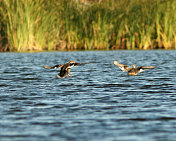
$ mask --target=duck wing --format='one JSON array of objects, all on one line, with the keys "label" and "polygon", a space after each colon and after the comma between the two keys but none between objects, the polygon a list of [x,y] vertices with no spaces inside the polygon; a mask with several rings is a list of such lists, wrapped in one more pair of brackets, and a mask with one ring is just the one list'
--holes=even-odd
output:
[{"label": "duck wing", "polygon": [[140,68],[145,69],[152,69],[157,67],[155,66],[143,66]]},{"label": "duck wing", "polygon": [[138,67],[137,70],[139,70],[141,72],[148,69],[152,69],[156,67],[157,66],[140,66],[142,67]]},{"label": "duck wing", "polygon": [[55,69],[63,67],[63,64],[56,64],[58,65],[50,66],[43,66],[44,68],[49,69]]},{"label": "duck wing", "polygon": [[132,69],[128,67],[128,65],[118,63],[117,61],[114,61],[114,65],[115,65],[120,68],[123,72],[131,70]]},{"label": "duck wing", "polygon": [[87,64],[90,64],[88,63],[73,63],[74,66],[79,66]]}]

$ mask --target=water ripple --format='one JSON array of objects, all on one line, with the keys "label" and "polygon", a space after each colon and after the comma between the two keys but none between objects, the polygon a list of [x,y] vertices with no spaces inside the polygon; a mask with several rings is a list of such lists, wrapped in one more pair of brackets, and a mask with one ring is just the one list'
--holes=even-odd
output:
[{"label": "water ripple", "polygon": [[[53,52],[31,53],[1,53],[0,84],[0,110],[1,114],[0,127],[0,136],[1,140],[8,140],[12,141],[25,140],[37,140],[41,141],[46,140],[55,140],[98,141],[107,140],[111,141],[120,140],[128,141],[133,140],[148,140],[152,141],[159,140],[172,140],[176,138],[175,132],[176,116],[176,80],[175,76],[176,72],[176,50],[167,51],[153,50],[151,51],[105,51],[73,52]],[[47,70],[42,67],[44,65],[51,65],[68,62],[70,60],[75,60],[79,62],[94,62],[89,64],[72,68],[71,74],[73,78],[57,79],[57,70]],[[129,76],[113,65],[113,60],[117,60],[120,62],[129,64],[130,66],[134,63],[138,65],[156,65],[157,67],[152,70],[147,70],[136,76]]]}]

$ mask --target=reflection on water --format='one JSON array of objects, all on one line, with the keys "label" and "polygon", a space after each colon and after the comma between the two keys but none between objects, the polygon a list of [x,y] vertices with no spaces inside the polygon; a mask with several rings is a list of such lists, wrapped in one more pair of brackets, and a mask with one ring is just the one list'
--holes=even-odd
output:
[{"label": "reflection on water", "polygon": [[[140,140],[174,140],[176,137],[176,83],[176,50],[170,51],[109,51],[69,52],[30,53],[0,53],[0,111],[1,115],[0,119],[0,140],[42,140],[90,140],[94,141],[101,140]],[[78,62],[94,62],[89,64],[72,68],[71,72],[72,78],[60,79],[56,78],[57,70],[48,70],[41,67],[44,65],[53,65],[67,62],[70,60],[75,60]],[[131,64],[135,63],[139,66],[157,65],[155,69],[145,71],[136,76],[129,76],[113,65],[113,60],[117,60],[121,63]]]}]

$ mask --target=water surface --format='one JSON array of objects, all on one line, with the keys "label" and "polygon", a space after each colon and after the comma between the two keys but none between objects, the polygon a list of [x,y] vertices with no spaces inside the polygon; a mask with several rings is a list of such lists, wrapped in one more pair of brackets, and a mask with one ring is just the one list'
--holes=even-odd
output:
[{"label": "water surface", "polygon": [[[33,53],[0,53],[0,115],[0,140],[15,141],[23,140],[28,141],[34,140],[39,141],[84,141],[114,141],[118,140],[123,141],[155,141],[176,140],[176,50],[167,51],[155,50],[153,51],[99,51],[77,52],[55,52]],[[77,62],[93,62],[82,66],[73,67],[70,74],[74,77],[63,79],[56,79],[57,70],[48,70],[41,67],[44,65],[53,65],[67,62],[74,59]],[[113,60],[117,60],[121,63],[132,65],[134,62],[137,66],[157,65],[155,69],[145,71],[136,76],[128,76],[113,64]]]}]

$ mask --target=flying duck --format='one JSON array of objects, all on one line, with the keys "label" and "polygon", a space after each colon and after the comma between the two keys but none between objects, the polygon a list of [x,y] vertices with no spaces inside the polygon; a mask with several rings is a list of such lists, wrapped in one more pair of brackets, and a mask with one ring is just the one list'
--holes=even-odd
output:
[{"label": "flying duck", "polygon": [[52,66],[44,66],[44,68],[49,69],[54,69],[61,68],[60,73],[57,74],[57,77],[60,78],[66,78],[67,77],[67,73],[69,77],[73,77],[70,75],[71,67],[76,66],[78,66],[83,65],[88,63],[75,63],[74,59],[73,61],[72,59],[69,63],[63,64],[59,64]]},{"label": "flying duck", "polygon": [[123,72],[128,71],[128,75],[132,75],[130,76],[135,75],[136,75],[141,72],[147,69],[152,69],[156,67],[157,66],[145,66],[137,67],[137,69],[135,64],[133,64],[133,68],[128,67],[128,65],[122,64],[120,64],[116,61],[114,61],[114,65],[115,65],[120,68]]}]

